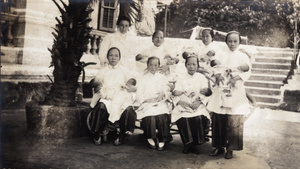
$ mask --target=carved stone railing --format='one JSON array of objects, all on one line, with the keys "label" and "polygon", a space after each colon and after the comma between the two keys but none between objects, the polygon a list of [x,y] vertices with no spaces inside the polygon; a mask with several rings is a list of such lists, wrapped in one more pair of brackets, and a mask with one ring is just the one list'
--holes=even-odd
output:
[{"label": "carved stone railing", "polygon": [[97,30],[92,30],[91,33],[90,43],[88,45],[86,53],[89,54],[96,55],[98,54],[100,49],[100,45],[103,39],[107,33],[108,32],[105,32]]},{"label": "carved stone railing", "polygon": [[13,31],[15,24],[16,26],[17,19],[17,15],[11,13],[1,12],[0,23],[0,29],[1,29],[0,33],[1,45],[8,46],[14,46],[14,39],[15,37]]}]

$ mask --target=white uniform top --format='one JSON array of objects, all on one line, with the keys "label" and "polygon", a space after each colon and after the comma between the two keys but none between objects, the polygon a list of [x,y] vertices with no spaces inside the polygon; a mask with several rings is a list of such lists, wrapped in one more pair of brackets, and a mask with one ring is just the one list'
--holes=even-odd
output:
[{"label": "white uniform top", "polygon": [[120,64],[126,67],[130,70],[136,70],[135,61],[135,56],[133,50],[134,49],[131,45],[133,41],[133,37],[130,36],[129,33],[123,34],[121,32],[117,31],[118,32],[108,34],[106,35],[101,43],[100,47],[99,56],[100,63],[108,62],[107,59],[107,54],[108,50],[112,47],[117,47],[120,51],[121,55]]},{"label": "white uniform top", "polygon": [[[192,93],[192,92],[196,93],[200,93],[200,90],[208,87],[208,81],[206,77],[202,74],[196,72],[194,75],[191,75],[186,72],[179,75],[176,84],[175,82],[175,87],[174,91],[176,90],[181,92],[188,93]],[[176,105],[172,112],[172,117],[171,121],[174,122],[181,118],[182,117],[187,117],[185,118],[198,116],[200,115],[204,115],[208,117],[209,119],[209,114],[205,107],[200,105],[192,114],[188,108],[186,111],[182,111],[182,108]],[[175,106],[180,99],[180,96],[175,96],[173,101]],[[205,106],[207,101],[203,100],[203,102]]]},{"label": "white uniform top", "polygon": [[[238,80],[235,85],[235,87],[232,87],[231,97],[226,98],[227,104],[231,105],[230,108],[223,107],[221,103],[222,103],[222,92],[221,87],[217,86],[213,89],[213,93],[208,104],[207,108],[211,111],[220,114],[245,114],[249,113],[249,102],[246,96],[246,92],[244,86],[244,81],[248,79],[250,77],[251,73],[251,69],[249,71],[245,72],[239,72],[236,75],[240,76],[242,80]],[[220,64],[228,69],[230,69],[235,70],[237,67],[243,64],[247,64],[251,68],[251,65],[249,57],[244,53],[240,52],[239,50],[231,51],[229,49],[223,53],[217,59],[222,63]]]},{"label": "white uniform top", "polygon": [[160,93],[164,93],[166,97],[167,96],[169,95],[170,90],[166,76],[160,73],[157,73],[153,74],[149,72],[146,72],[137,82],[137,91],[136,98],[140,105],[136,112],[137,114],[137,119],[141,119],[144,117],[149,116],[153,116],[163,114],[169,114],[169,110],[166,101],[167,97],[160,101],[152,103],[143,103],[144,101],[148,99],[157,98]]},{"label": "white uniform top", "polygon": [[[113,66],[109,65],[101,69],[95,78],[95,81],[102,84],[102,86],[100,90],[100,98],[101,96],[100,102],[103,102],[106,106],[107,110],[109,114],[109,118],[108,120],[112,122],[112,123],[118,120],[125,109],[129,106],[133,104],[132,100],[127,98],[131,98],[131,93],[124,89],[122,87],[126,85],[126,83],[129,79],[134,77],[130,71],[126,68],[121,65],[117,64],[119,65]],[[95,97],[99,97],[98,93]],[[92,108],[95,105],[91,105]]]}]

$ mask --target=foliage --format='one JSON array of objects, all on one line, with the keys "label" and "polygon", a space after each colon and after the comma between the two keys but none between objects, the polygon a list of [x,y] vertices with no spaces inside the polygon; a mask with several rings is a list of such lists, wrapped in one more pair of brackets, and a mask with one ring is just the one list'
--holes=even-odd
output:
[{"label": "foliage", "polygon": [[48,104],[58,106],[69,106],[76,105],[75,98],[75,94],[77,89],[79,85],[78,78],[86,65],[89,65],[80,61],[83,54],[87,49],[87,45],[89,42],[91,27],[88,26],[91,19],[89,15],[93,10],[89,8],[89,4],[88,0],[84,1],[80,0],[70,0],[68,5],[61,0],[59,1],[63,4],[63,8],[54,0],[53,1],[59,9],[61,16],[61,20],[56,17],[57,23],[55,29],[54,27],[55,32],[51,33],[54,35],[54,44],[50,50],[52,59],[51,66],[54,66],[53,77],[54,75],[54,81],[52,85],[51,89],[43,104]]},{"label": "foliage", "polygon": [[[178,37],[189,38],[191,32],[181,33],[191,29],[197,25],[204,27],[211,27],[216,30],[226,32],[233,30],[236,30],[240,32],[242,36],[248,36],[248,44],[265,46],[282,47],[293,47],[293,39],[294,19],[296,11],[295,10],[295,3],[288,1],[241,1],[237,2],[233,1],[217,1],[201,2],[185,2],[173,3],[169,6],[167,34],[171,37]],[[164,11],[157,14],[157,18],[156,22],[158,26],[163,25],[164,15]],[[223,36],[222,39],[215,39],[223,41]]]}]

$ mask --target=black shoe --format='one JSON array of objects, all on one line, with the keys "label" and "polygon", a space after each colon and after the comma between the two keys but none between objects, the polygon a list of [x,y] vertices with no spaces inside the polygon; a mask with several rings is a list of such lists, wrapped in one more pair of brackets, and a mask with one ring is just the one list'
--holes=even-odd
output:
[{"label": "black shoe", "polygon": [[120,140],[119,136],[114,142],[114,145],[117,146],[121,145],[122,143]]},{"label": "black shoe", "polygon": [[156,149],[156,145],[151,145],[148,141],[148,146],[152,149]]},{"label": "black shoe", "polygon": [[227,152],[226,152],[224,157],[226,158],[224,159],[229,159],[233,158],[233,151],[231,150],[227,150]]},{"label": "black shoe", "polygon": [[207,136],[205,139],[206,143],[207,142],[210,140]]},{"label": "black shoe", "polygon": [[190,149],[189,150],[191,153],[199,155],[200,153],[200,152],[197,146],[192,146],[188,148]]},{"label": "black shoe", "polygon": [[98,146],[99,145],[101,144],[101,136],[100,136],[97,138],[92,139],[94,140],[94,144]]},{"label": "black shoe", "polygon": [[191,151],[190,150],[189,146],[184,146],[183,151],[182,149],[182,153],[187,154]]},{"label": "black shoe", "polygon": [[213,149],[211,153],[210,152],[209,156],[217,156],[224,153],[224,149],[222,148],[218,149]]}]

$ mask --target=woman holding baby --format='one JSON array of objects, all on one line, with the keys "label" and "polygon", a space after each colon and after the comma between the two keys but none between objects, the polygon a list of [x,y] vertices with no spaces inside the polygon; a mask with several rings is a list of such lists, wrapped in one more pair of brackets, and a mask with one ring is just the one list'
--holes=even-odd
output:
[{"label": "woman holding baby", "polygon": [[126,134],[132,133],[134,131],[136,118],[136,114],[132,106],[133,102],[132,93],[136,91],[135,83],[135,79],[131,79],[135,76],[127,68],[120,65],[121,53],[119,49],[115,47],[113,47],[108,50],[107,55],[108,65],[102,68],[96,76],[93,83],[97,90],[94,95],[91,105],[93,109],[91,116],[90,126],[92,131],[94,135],[94,143],[100,146],[103,136],[107,135],[108,128],[116,129],[118,135],[114,142],[115,145],[119,145],[123,143]]},{"label": "woman holding baby", "polygon": [[224,153],[226,148],[225,158],[230,160],[233,156],[233,150],[243,150],[243,133],[244,115],[249,113],[249,103],[244,86],[244,82],[250,77],[250,61],[248,55],[238,50],[238,48],[241,42],[240,32],[232,31],[227,34],[225,39],[228,49],[221,54],[214,58],[215,63],[219,64],[212,69],[218,69],[218,71],[214,71],[215,83],[214,91],[206,108],[212,112],[212,145],[214,148],[210,154],[210,156],[216,156]]},{"label": "woman holding baby", "polygon": [[174,90],[172,94],[175,96],[173,100],[175,107],[172,112],[172,122],[176,122],[184,148],[182,152],[185,153],[190,153],[199,154],[200,152],[196,146],[205,143],[206,132],[203,130],[207,127],[203,120],[204,116],[209,117],[209,114],[205,107],[207,100],[207,96],[211,95],[211,91],[208,87],[208,82],[207,78],[203,75],[197,72],[199,65],[199,59],[195,56],[188,56],[185,63],[186,71],[179,75],[176,82]]}]

